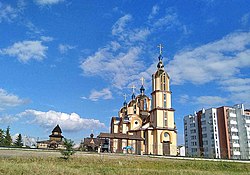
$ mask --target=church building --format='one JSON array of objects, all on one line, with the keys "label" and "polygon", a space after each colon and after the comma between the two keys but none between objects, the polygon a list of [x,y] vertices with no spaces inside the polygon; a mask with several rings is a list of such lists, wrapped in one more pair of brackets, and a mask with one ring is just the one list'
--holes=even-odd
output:
[{"label": "church building", "polygon": [[51,135],[49,135],[50,140],[41,141],[37,141],[37,148],[44,149],[63,149],[65,148],[63,144],[63,140],[62,139],[64,138],[62,134],[62,131],[59,125],[57,125],[52,131]]},{"label": "church building", "polygon": [[175,156],[177,153],[177,131],[174,119],[174,110],[171,105],[170,78],[164,68],[162,53],[162,44],[160,47],[159,61],[157,65],[157,70],[152,76],[152,86],[151,99],[145,94],[144,81],[143,77],[140,90],[140,94],[136,96],[133,88],[133,92],[129,102],[126,101],[126,95],[123,105],[118,113],[118,117],[112,117],[111,122],[111,133],[101,133],[99,137],[110,138],[110,148],[111,152],[130,152],[137,154],[171,155]]}]

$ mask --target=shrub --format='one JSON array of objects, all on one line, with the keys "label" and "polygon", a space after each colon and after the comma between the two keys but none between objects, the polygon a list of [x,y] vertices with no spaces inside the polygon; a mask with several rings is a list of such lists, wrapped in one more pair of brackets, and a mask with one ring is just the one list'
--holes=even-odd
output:
[{"label": "shrub", "polygon": [[65,157],[63,158],[67,160],[68,159],[70,159],[68,158],[76,152],[73,150],[74,143],[75,142],[70,139],[68,139],[64,138],[64,145],[65,149],[61,150],[61,154]]}]

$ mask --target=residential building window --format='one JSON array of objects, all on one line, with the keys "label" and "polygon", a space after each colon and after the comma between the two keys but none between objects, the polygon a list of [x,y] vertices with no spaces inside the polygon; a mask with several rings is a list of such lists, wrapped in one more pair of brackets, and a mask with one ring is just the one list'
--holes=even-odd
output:
[{"label": "residential building window", "polygon": [[196,146],[197,144],[197,142],[191,142],[191,143],[192,146]]},{"label": "residential building window", "polygon": [[207,134],[202,134],[203,139],[204,138],[207,138]]},{"label": "residential building window", "polygon": [[191,151],[192,153],[197,152],[197,148],[192,148]]},{"label": "residential building window", "polygon": [[196,131],[197,130],[194,129],[190,130],[191,134],[196,133]]},{"label": "residential building window", "polygon": [[232,136],[238,136],[238,133],[236,132],[232,132]]},{"label": "residential building window", "polygon": [[195,127],[195,123],[191,123],[190,126],[191,127]]},{"label": "residential building window", "polygon": [[191,136],[191,140],[196,140],[196,136]]},{"label": "residential building window", "polygon": [[207,141],[203,141],[203,145],[208,145],[208,141],[206,140]]}]

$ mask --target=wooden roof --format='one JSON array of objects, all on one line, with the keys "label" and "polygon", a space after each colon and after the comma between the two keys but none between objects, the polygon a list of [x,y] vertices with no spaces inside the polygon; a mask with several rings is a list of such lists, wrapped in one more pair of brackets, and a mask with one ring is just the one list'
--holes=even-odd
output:
[{"label": "wooden roof", "polygon": [[101,138],[105,138],[116,139],[120,139],[135,140],[141,141],[145,140],[141,137],[137,135],[131,135],[120,133],[99,133],[101,134],[97,137]]},{"label": "wooden roof", "polygon": [[59,125],[57,125],[53,130],[52,132],[55,132],[62,133],[61,129]]}]

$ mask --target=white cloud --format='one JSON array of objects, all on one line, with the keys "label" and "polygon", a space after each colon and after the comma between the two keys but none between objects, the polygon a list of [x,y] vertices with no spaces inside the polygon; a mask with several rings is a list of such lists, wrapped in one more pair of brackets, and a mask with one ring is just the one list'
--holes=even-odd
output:
[{"label": "white cloud", "polygon": [[130,42],[142,41],[146,40],[147,36],[152,32],[147,28],[143,28],[141,29],[136,29],[128,35]]},{"label": "white cloud", "polygon": [[152,8],[152,10],[149,16],[148,15],[148,19],[152,19],[154,16],[158,14],[159,10],[160,9],[158,5],[154,5]]},{"label": "white cloud", "polygon": [[[167,14],[163,17],[156,20],[149,21],[145,24],[141,25],[134,25],[132,20],[133,18],[131,14],[126,14],[117,20],[112,27],[111,36],[111,41],[104,46],[99,48],[95,53],[84,58],[80,65],[84,75],[91,76],[99,76],[106,80],[108,80],[112,87],[120,89],[126,88],[132,84],[138,84],[139,80],[142,76],[150,81],[151,77],[151,73],[155,71],[156,65],[155,63],[147,69],[146,66],[152,62],[153,62],[154,58],[149,56],[153,55],[148,48],[151,48],[149,38],[149,36],[156,33],[162,26],[166,30],[181,24],[178,19],[176,13],[172,13],[173,11],[169,10],[170,13]],[[152,8],[152,14],[157,15],[159,8],[156,6]],[[147,63],[142,61],[141,57],[150,57]]]},{"label": "white cloud", "polygon": [[210,107],[224,106],[227,103],[228,99],[226,98],[221,97],[217,96],[198,96],[200,97],[196,97],[192,98],[196,100],[194,100],[194,103],[205,108]]},{"label": "white cloud", "polygon": [[24,41],[20,42],[17,42],[15,43],[11,46],[5,49],[0,50],[0,54],[3,54],[8,55],[13,57],[17,57],[20,62],[27,62],[32,59],[40,61],[44,59],[46,56],[46,52],[48,48],[48,47],[43,45],[41,41]]},{"label": "white cloud", "polygon": [[31,123],[38,124],[43,127],[46,128],[51,128],[58,124],[60,125],[63,131],[70,131],[68,132],[78,131],[86,129],[100,128],[104,128],[105,124],[100,122],[99,120],[81,118],[78,114],[74,113],[69,114],[60,112],[53,111],[51,110],[47,112],[45,112],[34,110],[25,110],[25,111],[19,114],[18,115],[18,116],[23,117],[29,117],[34,118],[31,122]]},{"label": "white cloud", "polygon": [[0,110],[3,110],[10,107],[13,107],[21,105],[27,103],[27,100],[21,99],[16,95],[9,93],[5,90],[0,88]]},{"label": "white cloud", "polygon": [[183,104],[191,102],[189,101],[190,99],[190,97],[186,94],[182,95],[179,97],[179,103]]},{"label": "white cloud", "polygon": [[11,22],[18,16],[18,11],[11,6],[9,5],[5,5],[0,2],[0,23],[4,21]]},{"label": "white cloud", "polygon": [[232,77],[232,78],[225,80],[221,81],[220,84],[222,90],[229,92],[229,99],[235,103],[243,103],[249,106],[250,106],[250,78],[236,78]]},{"label": "white cloud", "polygon": [[246,26],[249,22],[250,17],[250,13],[247,13],[243,15],[240,21],[243,26]]},{"label": "white cloud", "polygon": [[59,44],[58,48],[60,53],[63,54],[67,53],[68,51],[75,48],[75,46],[73,46],[66,44]]},{"label": "white cloud", "polygon": [[132,16],[130,14],[126,14],[126,15],[122,17],[113,25],[112,30],[112,34],[114,35],[118,35],[122,33],[125,29],[126,24],[130,21],[132,20]]},{"label": "white cloud", "polygon": [[53,37],[45,36],[41,36],[40,39],[45,42],[49,42],[54,40],[54,38]]},{"label": "white cloud", "polygon": [[3,115],[5,116],[1,116],[0,119],[0,123],[10,124],[14,122],[18,121],[19,118],[14,116],[8,115]]},{"label": "white cloud", "polygon": [[120,89],[127,86],[129,82],[133,81],[134,80],[138,78],[136,77],[132,76],[138,74],[138,71],[142,69],[143,64],[139,61],[139,55],[141,52],[141,48],[137,47],[133,47],[118,54],[116,54],[111,50],[114,48],[109,45],[104,48],[100,49],[93,55],[88,57],[82,62],[80,66],[82,69],[85,75],[92,75],[90,76],[96,75],[100,76],[110,81],[112,85]]},{"label": "white cloud", "polygon": [[226,90],[233,93],[236,92],[248,91],[250,94],[250,78],[233,78],[233,77],[227,80],[223,80],[225,81],[220,82],[221,86]]},{"label": "white cloud", "polygon": [[90,95],[89,98],[90,100],[94,101],[98,101],[100,99],[104,99],[104,100],[108,99],[112,99],[112,92],[107,88],[105,88],[99,91],[95,90],[92,90]]},{"label": "white cloud", "polygon": [[26,2],[25,4],[24,0],[18,0],[16,6],[11,6],[11,5],[0,2],[0,23],[5,21],[6,22],[14,22],[15,19],[18,19],[19,16],[22,15],[23,11],[26,6]]},{"label": "white cloud", "polygon": [[224,106],[229,100],[228,98],[224,98],[219,96],[196,96],[190,97],[190,96],[186,94],[179,96],[179,103],[184,104],[188,103],[199,106],[199,108],[206,108],[211,107]]},{"label": "white cloud", "polygon": [[228,35],[220,40],[198,47],[194,49],[185,50],[175,55],[173,60],[169,62],[168,67],[169,73],[172,78],[173,84],[181,84],[187,81],[196,84],[201,84],[209,82],[216,80],[227,79],[235,75],[240,72],[240,68],[246,67],[250,67],[250,60],[249,58],[250,50],[249,46],[250,42],[250,33],[244,32],[237,32]]},{"label": "white cloud", "polygon": [[180,22],[179,21],[176,13],[168,13],[170,14],[166,14],[164,17],[160,18],[153,24],[154,28],[159,28],[164,27],[164,29],[168,29],[173,27],[177,25],[180,25]]},{"label": "white cloud", "polygon": [[37,4],[42,6],[49,5],[54,5],[65,1],[63,0],[34,0]]}]

